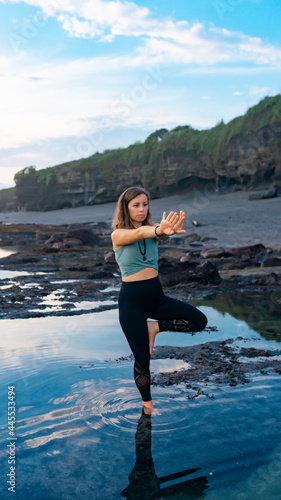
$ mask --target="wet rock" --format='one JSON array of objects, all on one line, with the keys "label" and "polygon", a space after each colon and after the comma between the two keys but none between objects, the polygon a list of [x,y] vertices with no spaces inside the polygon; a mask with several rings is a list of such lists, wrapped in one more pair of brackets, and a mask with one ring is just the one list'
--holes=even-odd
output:
[{"label": "wet rock", "polygon": [[104,269],[99,269],[101,270],[98,270],[89,275],[89,278],[92,279],[106,279],[111,278],[113,277],[113,273],[108,270]]},{"label": "wet rock", "polygon": [[[226,341],[209,342],[195,346],[181,347],[155,346],[151,359],[175,359],[187,362],[191,365],[190,369],[167,373],[161,373],[153,376],[152,383],[156,385],[171,385],[183,383],[189,388],[196,390],[195,382],[208,386],[210,381],[214,383],[218,386],[225,385],[234,386],[250,382],[249,375],[255,372],[274,370],[277,374],[280,367],[280,362],[272,357],[281,354],[281,351],[268,351],[252,348],[233,348],[232,344],[235,340],[224,340]],[[252,360],[248,362],[244,359],[248,358]],[[251,361],[256,357],[258,361]],[[266,359],[259,359],[262,357]]]},{"label": "wet rock", "polygon": [[194,233],[186,235],[185,236],[184,234],[183,239],[188,242],[189,242],[189,243],[194,241],[198,241],[200,240],[200,236],[198,234]]},{"label": "wet rock", "polygon": [[98,245],[100,241],[98,234],[91,230],[90,230],[82,228],[80,229],[74,229],[67,232],[64,236],[64,240],[71,239],[75,238],[73,239],[81,240],[83,244],[85,244],[93,246]]},{"label": "wet rock", "polygon": [[201,247],[205,246],[201,243],[196,241],[194,242],[189,243],[189,247],[203,248]]},{"label": "wet rock", "polygon": [[277,196],[277,191],[276,187],[275,187],[270,188],[270,189],[254,193],[253,193],[248,196],[248,200],[258,200],[263,199],[272,198]]},{"label": "wet rock", "polygon": [[114,251],[109,251],[111,252],[106,252],[104,256],[104,259],[106,263],[114,263],[116,262],[115,255]]},{"label": "wet rock", "polygon": [[158,261],[158,264],[159,272],[161,275],[165,275],[174,271],[175,267],[173,263],[169,260],[164,257],[160,257]]},{"label": "wet rock", "polygon": [[[117,299],[118,290],[112,290],[105,292],[101,290],[109,285],[102,283],[96,280],[87,279],[83,279],[81,273],[78,274],[79,280],[67,282],[63,281],[62,285],[53,282],[42,276],[24,276],[17,278],[17,283],[1,291],[0,300],[0,318],[19,318],[69,315],[82,314],[85,310],[76,307],[80,302],[89,301],[93,301],[93,312],[115,308],[116,304],[108,305],[99,304],[97,307],[95,301],[103,302],[108,299]],[[47,304],[43,302],[51,293],[53,304]],[[3,280],[1,284],[9,284],[10,280]],[[56,280],[60,281],[58,276]]]},{"label": "wet rock", "polygon": [[225,249],[221,247],[216,248],[212,247],[208,248],[205,248],[201,251],[200,255],[201,257],[206,259],[215,258],[227,257],[232,254],[231,253]]},{"label": "wet rock", "polygon": [[177,235],[174,235],[169,238],[159,242],[161,246],[161,244],[163,244],[171,246],[180,245],[184,245],[184,239],[181,237]]},{"label": "wet rock", "polygon": [[52,249],[54,249],[58,251],[63,249],[67,248],[63,241],[59,242],[58,240],[58,242],[54,242],[52,246]]},{"label": "wet rock", "polygon": [[[155,346],[151,358],[153,360],[162,359],[172,359],[179,360],[189,363],[189,368],[177,371],[152,374],[152,385],[166,386],[184,384],[189,394],[188,398],[192,399],[201,395],[212,397],[214,396],[206,391],[210,384],[217,387],[226,386],[236,386],[250,382],[250,375],[257,373],[265,373],[272,371],[281,374],[280,365],[280,361],[274,358],[281,355],[281,351],[272,351],[252,348],[246,348],[237,346],[233,347],[234,342],[245,340],[240,337],[239,338],[220,341],[215,341],[197,345],[183,347],[167,346]],[[131,356],[121,359],[131,361]],[[195,334],[200,336],[200,333]],[[206,388],[205,391],[202,386]]]},{"label": "wet rock", "polygon": [[191,281],[199,281],[203,284],[209,284],[207,283],[218,284],[221,282],[221,278],[215,265],[209,261],[205,262],[191,261],[186,261],[181,263],[173,264],[170,262],[164,262],[162,261],[160,267],[159,265],[160,279],[162,284],[169,287],[179,284],[187,283]]},{"label": "wet rock", "polygon": [[68,237],[67,239],[65,236],[63,242],[66,248],[75,248],[75,247],[83,245],[83,241],[80,239],[72,237]]},{"label": "wet rock", "polygon": [[60,250],[67,248],[73,248],[78,247],[82,245],[87,245],[92,246],[99,245],[100,241],[99,235],[93,231],[88,229],[80,228],[82,229],[73,229],[68,231],[64,234],[60,233],[55,233],[44,242],[44,246],[51,246]]},{"label": "wet rock", "polygon": [[220,264],[220,269],[227,270],[229,270],[244,269],[246,266],[244,262],[235,261],[231,260],[229,261],[222,261],[221,266]]},{"label": "wet rock", "polygon": [[42,243],[48,240],[49,239],[49,235],[45,233],[39,232],[37,233],[36,234],[36,242]]},{"label": "wet rock", "polygon": [[276,351],[262,349],[248,348],[241,348],[240,350],[240,354],[241,356],[249,358],[266,357],[280,356],[281,355],[281,351],[276,350]]},{"label": "wet rock", "polygon": [[61,248],[62,246],[63,248],[63,243],[61,243],[57,242],[56,244],[55,242],[51,248],[47,248],[45,249],[45,253],[48,254],[57,253]]},{"label": "wet rock", "polygon": [[264,275],[260,276],[256,275],[248,276],[235,276],[230,279],[235,283],[241,283],[245,286],[252,286],[254,285],[263,287],[265,286],[269,286],[280,285],[281,283],[281,277],[274,273],[269,273],[268,275]]},{"label": "wet rock", "polygon": [[[19,252],[8,256],[1,259],[1,263],[2,267],[3,265],[7,268],[12,268],[9,266],[14,265],[20,266],[23,264],[35,263],[39,263],[41,261],[41,257],[36,255],[32,252]],[[19,269],[22,270],[24,269]]]},{"label": "wet rock", "polygon": [[211,241],[215,241],[218,239],[214,237],[203,237],[199,239],[201,240],[200,241],[203,243]]},{"label": "wet rock", "polygon": [[199,244],[195,244],[193,245],[188,245],[186,248],[186,252],[193,252],[200,253],[202,249],[203,245]]},{"label": "wet rock", "polygon": [[95,268],[92,273],[90,273],[88,277],[91,279],[109,279],[114,277],[114,273],[116,272],[117,268],[117,264],[113,266],[113,263],[108,263],[104,265],[99,264],[95,266]]},{"label": "wet rock", "polygon": [[[74,283],[62,285],[66,290],[63,296],[64,302],[70,304],[85,300],[104,300],[109,297],[106,292],[100,296],[99,287],[115,286],[120,283],[119,269],[115,261],[110,238],[110,228],[101,223],[103,228],[95,226],[100,243],[94,250],[79,238],[64,238],[66,234],[71,234],[72,229],[76,231],[82,227],[33,225],[27,226],[5,226],[1,235],[6,246],[9,237],[14,245],[24,240],[33,245],[31,250],[25,250],[1,259],[2,269],[38,272],[56,273],[57,279],[74,279],[81,284],[81,289]],[[266,286],[279,291],[281,284],[281,275],[278,270],[273,273],[268,268],[268,274],[255,274],[233,277],[232,270],[242,269],[256,265],[264,267],[278,266],[281,253],[276,250],[269,256],[272,249],[257,245],[228,249],[229,257],[214,257],[214,253],[208,254],[210,258],[200,257],[201,245],[206,242],[195,233],[181,238],[185,248],[190,248],[190,252],[183,253],[181,249],[176,247],[171,248],[163,242],[163,246],[160,251],[159,266],[160,279],[164,287],[174,287],[171,293],[182,301],[187,297],[208,299],[221,292],[242,290],[249,291],[254,289],[264,293]],[[60,286],[51,284],[51,273],[48,278],[44,275],[21,278],[21,283],[37,282],[32,289],[27,288],[22,292],[16,289],[1,291],[1,300],[0,317],[35,317],[39,308],[42,317],[47,314],[40,303],[47,295],[56,291]],[[59,311],[49,305],[50,315],[62,315],[71,306],[67,306]],[[225,271],[226,278],[222,282],[219,273],[221,269]],[[49,241],[49,245],[42,246],[42,241]],[[185,247],[188,242],[193,242],[193,246]],[[85,285],[85,280],[89,280],[90,285]],[[5,284],[12,284],[12,279]],[[42,235],[37,237],[38,230]],[[214,248],[208,247],[212,253]],[[106,281],[103,286],[100,281]]]},{"label": "wet rock", "polygon": [[55,233],[44,242],[44,246],[49,246],[55,244],[53,243],[62,242],[63,240],[63,235],[59,233]]},{"label": "wet rock", "polygon": [[261,267],[263,268],[270,267],[281,267],[281,258],[277,256],[272,256],[266,259],[261,263]]},{"label": "wet rock", "polygon": [[216,285],[220,283],[222,280],[219,274],[217,267],[212,263],[208,261],[209,262],[204,262],[200,264],[199,265],[196,269],[195,272],[190,272],[190,279],[196,281],[200,281],[204,284],[206,284],[211,283]]},{"label": "wet rock", "polygon": [[236,258],[240,260],[248,260],[267,255],[267,249],[264,245],[260,244],[256,244],[254,245],[250,245],[239,247],[237,247],[229,249],[229,253]]},{"label": "wet rock", "polygon": [[274,285],[278,283],[281,283],[281,277],[274,273],[271,273],[262,278],[262,283],[260,284],[267,285]]},{"label": "wet rock", "polygon": [[182,263],[186,262],[190,262],[194,260],[194,253],[190,251],[185,254],[185,255],[181,257],[180,262]]}]

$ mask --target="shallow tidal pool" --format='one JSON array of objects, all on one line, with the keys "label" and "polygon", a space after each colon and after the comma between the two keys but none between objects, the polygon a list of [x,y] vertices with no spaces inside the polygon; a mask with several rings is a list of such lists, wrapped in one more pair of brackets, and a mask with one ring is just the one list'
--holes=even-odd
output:
[{"label": "shallow tidal pool", "polygon": [[[249,383],[234,386],[210,384],[211,398],[203,394],[191,400],[183,384],[163,387],[152,385],[153,400],[160,414],[150,416],[142,414],[140,398],[133,381],[133,362],[125,358],[131,353],[118,322],[118,310],[69,316],[26,319],[1,320],[0,368],[1,392],[0,462],[1,466],[0,497],[4,499],[12,498],[8,482],[10,469],[8,444],[15,442],[16,491],[14,499],[79,500],[151,499],[266,500],[279,500],[281,489],[281,376],[273,371],[251,374]],[[275,351],[281,348],[279,294],[259,296],[260,303],[251,296],[220,296],[215,300],[192,302],[208,316],[210,326],[217,327],[217,331],[208,331],[193,335],[164,332],[157,336],[155,345],[190,346],[212,341],[240,338],[243,345]],[[177,360],[151,360],[152,373],[185,369],[188,363]],[[16,424],[14,437],[8,433],[8,389],[11,385],[15,387]]]}]

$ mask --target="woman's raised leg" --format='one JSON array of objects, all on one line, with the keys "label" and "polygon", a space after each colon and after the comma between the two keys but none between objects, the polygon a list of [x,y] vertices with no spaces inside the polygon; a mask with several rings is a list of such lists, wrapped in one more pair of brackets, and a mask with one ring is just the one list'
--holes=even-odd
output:
[{"label": "woman's raised leg", "polygon": [[[150,317],[157,320],[156,325],[148,325],[148,329],[150,330],[150,352],[151,354],[156,334],[162,331],[173,331],[189,333],[199,332],[205,328],[207,324],[207,318],[200,310],[191,305],[177,299],[171,298],[163,294],[152,314]],[[156,322],[147,322],[151,324]]]}]

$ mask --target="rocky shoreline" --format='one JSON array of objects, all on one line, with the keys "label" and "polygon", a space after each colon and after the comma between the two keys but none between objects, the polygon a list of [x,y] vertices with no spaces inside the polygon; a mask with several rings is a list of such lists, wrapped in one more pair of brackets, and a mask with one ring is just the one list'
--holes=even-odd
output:
[{"label": "rocky shoreline", "polygon": [[[112,249],[110,235],[111,231],[109,223],[93,223],[95,224],[66,225],[56,226],[52,225],[18,224],[0,225],[0,248],[14,248],[16,252],[0,259],[1,287],[1,301],[0,318],[17,318],[38,317],[54,315],[73,315],[115,308],[120,284],[120,274]],[[179,237],[168,238],[159,244],[159,275],[163,286],[172,296],[187,300],[201,298],[210,298],[222,292],[247,291],[272,291],[281,289],[281,251],[259,244],[229,248],[213,245],[217,242],[215,238],[202,237],[195,232]],[[10,274],[5,277],[5,270],[9,270]]]},{"label": "rocky shoreline", "polygon": [[[117,299],[121,279],[112,249],[110,236],[111,230],[109,221],[80,224],[0,224],[0,249],[9,249],[11,254],[0,259],[0,319],[33,318],[52,316],[71,316],[117,308]],[[244,246],[223,246],[216,237],[200,235],[200,228],[194,228],[191,233],[166,239],[159,244],[159,276],[164,289],[170,296],[188,301],[197,301],[201,304],[215,304],[218,311],[227,312],[244,321],[264,338],[271,340],[281,340],[280,323],[281,257],[281,250],[258,243]],[[162,386],[182,384],[189,400],[201,396],[213,397],[213,390],[224,385],[229,386],[247,383],[253,374],[274,372],[281,375],[280,360],[281,352],[249,348],[243,344],[245,339],[236,338],[209,342],[184,348],[155,346],[152,359],[180,359],[191,363],[191,369],[153,375],[151,383]],[[216,331],[216,326],[207,326],[204,333]]]},{"label": "rocky shoreline", "polygon": [[[179,386],[182,393],[190,400],[203,396],[214,399],[218,388],[225,386],[233,387],[249,383],[256,374],[267,374],[274,373],[281,376],[281,349],[272,350],[245,346],[245,339],[240,336],[235,339],[230,339],[206,342],[202,344],[183,347],[165,346],[155,346],[152,355],[152,385],[163,387],[172,386]],[[153,373],[153,360],[166,360],[179,360],[188,363],[189,367],[170,372]],[[115,363],[133,362],[133,355],[113,360],[107,360],[110,364]],[[206,327],[207,331],[213,331],[217,328]]]}]

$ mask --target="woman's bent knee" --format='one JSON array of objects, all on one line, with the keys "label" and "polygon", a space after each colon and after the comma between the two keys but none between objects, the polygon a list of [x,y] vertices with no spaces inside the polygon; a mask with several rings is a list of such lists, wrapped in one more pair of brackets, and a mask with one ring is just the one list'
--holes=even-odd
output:
[{"label": "woman's bent knee", "polygon": [[196,324],[197,329],[193,331],[200,331],[204,330],[204,329],[207,325],[208,321],[206,316],[200,311],[197,312],[200,312],[200,315]]}]

